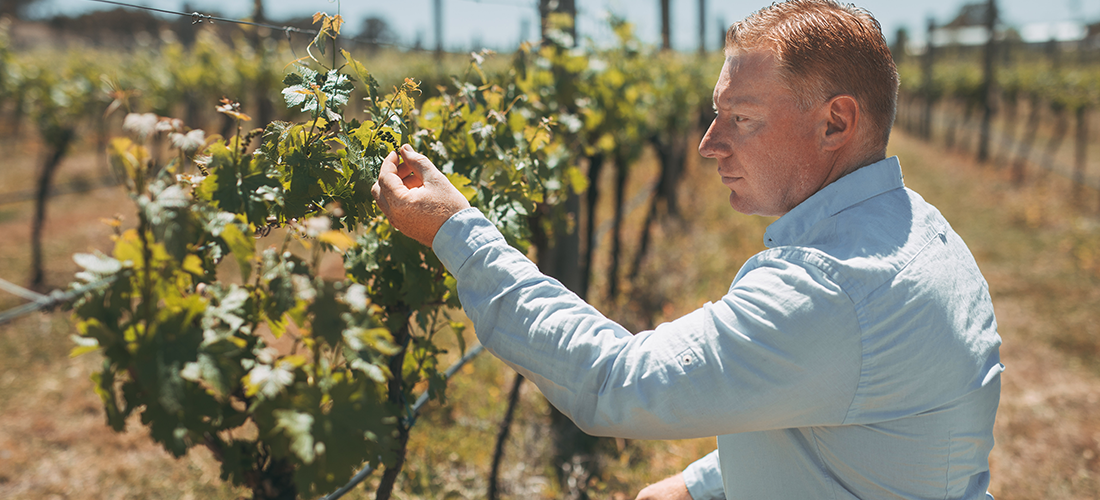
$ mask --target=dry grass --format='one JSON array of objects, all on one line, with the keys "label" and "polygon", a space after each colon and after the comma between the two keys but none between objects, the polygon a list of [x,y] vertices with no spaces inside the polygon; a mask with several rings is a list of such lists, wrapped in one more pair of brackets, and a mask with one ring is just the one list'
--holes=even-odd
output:
[{"label": "dry grass", "polygon": [[[1006,171],[981,166],[898,134],[890,149],[901,157],[907,183],[940,208],[972,248],[991,285],[1003,339],[1004,382],[993,456],[993,492],[999,500],[1095,498],[1100,490],[1100,289],[1100,226],[1095,213],[1075,207],[1070,186],[1054,176],[1020,189],[1011,186]],[[88,377],[100,361],[93,355],[69,359],[71,327],[65,312],[32,315],[0,329],[0,498],[237,498],[246,494],[220,483],[217,464],[199,448],[177,461],[155,445],[137,420],[121,435],[109,431]],[[639,301],[597,304],[620,322],[640,326],[676,317],[722,295],[743,259],[762,248],[761,236],[769,220],[741,216],[730,210],[710,163],[692,160],[682,190],[684,221],[667,220],[655,233],[653,253],[626,294]],[[465,369],[448,390],[450,405],[430,405],[414,433],[398,498],[483,498],[493,443],[513,373],[486,355]],[[50,204],[48,282],[63,287],[76,267],[68,257],[74,252],[108,248],[109,229],[96,221],[127,209],[129,203],[119,189],[55,198]],[[677,471],[714,447],[713,439],[666,442],[607,442],[601,472],[592,487],[604,498],[629,499],[642,485]],[[504,486],[508,498],[556,498],[561,496],[547,459],[550,454],[546,400],[528,383],[505,455]],[[0,277],[18,282],[27,279],[30,203],[0,205]],[[39,152],[0,142],[7,166],[0,174],[1,193],[30,188]],[[96,175],[98,166],[85,144],[62,167],[60,176]],[[654,162],[650,158],[636,168],[628,198],[643,189]],[[630,215],[626,241],[633,250],[644,208]],[[0,296],[0,309],[19,303],[11,296]],[[361,489],[348,498],[368,498]],[[1098,193],[1088,192],[1091,207]],[[596,279],[597,291],[607,283]]]},{"label": "dry grass", "polygon": [[901,156],[907,183],[937,205],[973,250],[990,285],[1003,343],[1001,354],[1007,369],[1003,376],[1002,398],[995,429],[996,446],[991,457],[992,479],[991,491],[999,499],[1096,498],[1100,489],[1100,271],[1094,256],[1100,245],[1100,221],[1095,210],[1097,193],[1093,191],[1076,194],[1072,186],[1060,176],[1048,175],[1033,179],[1027,187],[1013,187],[1006,168],[977,165],[968,158],[945,154],[901,135],[893,141],[894,153]]}]

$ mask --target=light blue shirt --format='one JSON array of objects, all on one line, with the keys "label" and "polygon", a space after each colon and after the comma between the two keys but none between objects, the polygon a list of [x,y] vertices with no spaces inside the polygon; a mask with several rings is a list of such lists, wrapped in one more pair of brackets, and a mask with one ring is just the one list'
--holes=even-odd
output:
[{"label": "light blue shirt", "polygon": [[474,208],[457,213],[439,230],[432,247],[457,280],[460,299],[484,346],[538,386],[548,399],[587,433],[642,439],[673,439],[718,436],[718,451],[691,465],[683,474],[694,500],[713,498],[915,498],[964,499],[987,498],[988,460],[1000,387],[999,339],[988,288],[969,250],[939,212],[905,186],[896,157],[860,169],[825,187],[772,224],[765,233],[767,249],[745,262],[725,296],[677,320],[634,335],[597,312],[507,244],[498,231]]}]

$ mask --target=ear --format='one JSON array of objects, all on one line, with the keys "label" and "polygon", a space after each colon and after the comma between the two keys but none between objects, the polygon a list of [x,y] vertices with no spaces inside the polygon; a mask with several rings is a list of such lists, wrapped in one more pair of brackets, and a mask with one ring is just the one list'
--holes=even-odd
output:
[{"label": "ear", "polygon": [[832,98],[824,105],[827,114],[825,132],[823,138],[823,146],[825,150],[835,151],[840,149],[851,142],[856,135],[861,118],[861,111],[858,103],[851,95],[843,94]]}]

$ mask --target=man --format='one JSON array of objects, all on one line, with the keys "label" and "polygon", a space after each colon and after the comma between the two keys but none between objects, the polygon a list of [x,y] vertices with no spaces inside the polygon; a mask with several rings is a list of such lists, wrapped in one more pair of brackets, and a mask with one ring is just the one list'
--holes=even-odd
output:
[{"label": "man", "polygon": [[903,185],[899,161],[884,155],[896,106],[897,73],[877,22],[867,12],[827,0],[794,0],[767,7],[732,27],[727,34],[726,59],[713,95],[717,116],[700,145],[701,155],[716,159],[733,208],[743,213],[781,216],[764,234],[767,249],[745,263],[725,296],[680,319],[634,336],[598,313],[505,244],[500,235],[425,158],[406,147],[388,159],[374,191],[381,207],[399,230],[430,246],[457,278],[461,302],[485,347],[538,385],[551,402],[589,433],[635,438],[665,439],[718,436],[718,450],[674,476],[642,490],[639,499],[792,498],[987,498],[988,462],[1000,385],[999,338],[987,286],[966,246],[934,207]]}]

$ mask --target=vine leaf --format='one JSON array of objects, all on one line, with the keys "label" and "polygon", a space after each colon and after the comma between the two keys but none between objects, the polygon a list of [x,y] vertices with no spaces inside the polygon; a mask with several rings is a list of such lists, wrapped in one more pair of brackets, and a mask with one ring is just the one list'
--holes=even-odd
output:
[{"label": "vine leaf", "polygon": [[472,200],[477,194],[477,190],[470,186],[472,181],[467,177],[461,174],[455,173],[445,173],[448,179],[459,191],[466,199],[468,201]]},{"label": "vine leaf", "polygon": [[336,230],[331,230],[323,233],[318,236],[318,240],[336,247],[339,251],[344,252],[355,244],[354,240],[344,232]]},{"label": "vine leaf", "polygon": [[253,240],[243,232],[234,224],[228,224],[222,231],[220,236],[229,248],[236,260],[239,266],[242,279],[247,282],[251,276],[252,268],[251,264],[254,258],[255,248],[255,244]]}]

